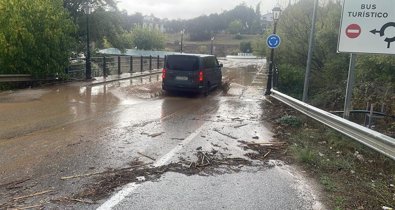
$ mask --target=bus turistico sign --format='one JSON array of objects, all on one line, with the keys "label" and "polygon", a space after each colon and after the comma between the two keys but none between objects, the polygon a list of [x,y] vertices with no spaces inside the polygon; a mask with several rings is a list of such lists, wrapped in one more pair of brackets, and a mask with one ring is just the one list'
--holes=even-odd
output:
[{"label": "bus turistico sign", "polygon": [[365,0],[361,1],[351,0],[344,0],[342,16],[339,36],[338,49],[339,52],[360,53],[395,54],[395,28],[395,11],[394,0]]}]

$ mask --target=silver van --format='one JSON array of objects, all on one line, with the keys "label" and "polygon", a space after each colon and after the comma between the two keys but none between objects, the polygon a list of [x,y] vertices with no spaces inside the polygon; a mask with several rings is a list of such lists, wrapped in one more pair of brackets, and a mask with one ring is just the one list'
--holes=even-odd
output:
[{"label": "silver van", "polygon": [[210,90],[217,87],[221,85],[222,81],[222,74],[221,69],[223,65],[219,63],[215,56],[211,55],[195,54],[176,54],[174,55],[167,55],[165,59],[165,63],[162,72],[162,89],[170,92],[174,91],[195,92],[203,93],[208,96]]}]

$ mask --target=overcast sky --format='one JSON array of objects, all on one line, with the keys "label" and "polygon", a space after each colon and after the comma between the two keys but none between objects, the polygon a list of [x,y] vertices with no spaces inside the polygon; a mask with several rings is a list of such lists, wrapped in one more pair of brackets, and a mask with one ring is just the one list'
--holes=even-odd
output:
[{"label": "overcast sky", "polygon": [[214,13],[220,13],[225,10],[230,10],[244,1],[248,6],[252,6],[255,10],[256,5],[261,1],[261,10],[262,14],[266,14],[269,11],[276,5],[278,1],[282,2],[283,0],[118,0],[118,6],[120,10],[126,10],[129,14],[133,14],[138,11],[144,15],[148,15],[153,14],[155,17],[173,19],[188,19],[200,16],[201,15],[206,15]]}]

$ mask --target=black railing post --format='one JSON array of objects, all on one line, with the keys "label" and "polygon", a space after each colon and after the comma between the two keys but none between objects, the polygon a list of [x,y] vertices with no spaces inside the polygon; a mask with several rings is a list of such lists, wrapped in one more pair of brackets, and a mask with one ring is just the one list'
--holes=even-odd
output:
[{"label": "black railing post", "polygon": [[121,58],[122,57],[118,56],[118,75],[122,74],[121,73]]},{"label": "black railing post", "polygon": [[160,56],[158,54],[157,59],[157,69],[160,69]]},{"label": "black railing post", "polygon": [[143,70],[143,56],[141,56],[140,69],[142,74]]},{"label": "black railing post", "polygon": [[104,55],[103,60],[103,77],[106,78],[107,77],[106,64],[106,58]]},{"label": "black railing post", "polygon": [[150,54],[149,61],[149,71],[153,70],[152,69],[152,57]]},{"label": "black railing post", "polygon": [[134,72],[133,71],[133,58],[134,57],[130,56],[130,73]]},{"label": "black railing post", "polygon": [[279,77],[279,70],[277,65],[275,63],[274,66],[274,70],[273,75],[274,73],[273,78],[274,76],[273,81],[273,88],[277,88]]}]

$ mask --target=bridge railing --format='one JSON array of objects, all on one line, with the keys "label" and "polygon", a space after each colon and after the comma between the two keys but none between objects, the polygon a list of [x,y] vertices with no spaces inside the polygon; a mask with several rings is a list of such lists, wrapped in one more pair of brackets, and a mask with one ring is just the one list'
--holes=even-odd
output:
[{"label": "bridge railing", "polygon": [[[164,64],[164,59],[158,56],[155,57],[151,56],[105,56],[101,57],[92,57],[91,59],[92,77],[106,77],[109,75],[113,75],[125,73],[133,73],[146,71],[150,71],[156,69],[161,69]],[[80,62],[73,63],[67,68],[66,73],[73,79],[84,79],[86,76],[85,60],[81,60]]]}]

